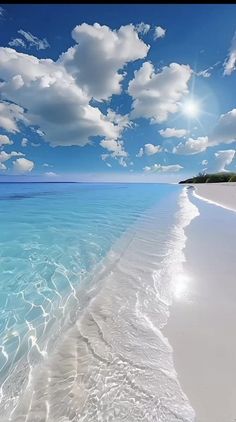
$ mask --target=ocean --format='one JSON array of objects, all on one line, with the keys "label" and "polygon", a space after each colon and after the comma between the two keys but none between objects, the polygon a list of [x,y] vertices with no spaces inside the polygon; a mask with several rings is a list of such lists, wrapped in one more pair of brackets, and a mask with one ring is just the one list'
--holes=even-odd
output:
[{"label": "ocean", "polygon": [[1,400],[0,409],[2,421],[29,422],[126,421],[131,422],[146,421],[187,422],[194,421],[194,412],[179,383],[173,362],[173,350],[161,331],[167,321],[174,292],[178,290],[178,282],[184,260],[185,228],[198,213],[197,207],[189,201],[187,189],[182,186],[165,184],[33,183],[0,184],[0,366]]}]

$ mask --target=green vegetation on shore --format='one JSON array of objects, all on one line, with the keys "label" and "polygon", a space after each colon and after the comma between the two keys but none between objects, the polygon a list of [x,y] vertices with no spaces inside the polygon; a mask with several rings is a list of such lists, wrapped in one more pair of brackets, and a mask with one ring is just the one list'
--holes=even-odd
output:
[{"label": "green vegetation on shore", "polygon": [[206,174],[200,173],[196,176],[189,179],[183,181],[178,182],[181,184],[187,183],[185,184],[192,183],[209,183],[236,182],[236,173],[228,172],[220,172],[222,173]]}]

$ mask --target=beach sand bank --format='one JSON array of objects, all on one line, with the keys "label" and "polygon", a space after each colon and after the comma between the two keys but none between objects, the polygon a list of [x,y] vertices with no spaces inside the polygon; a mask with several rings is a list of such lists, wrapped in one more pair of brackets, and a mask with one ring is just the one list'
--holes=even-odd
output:
[{"label": "beach sand bank", "polygon": [[[236,272],[235,251],[236,225],[236,213],[203,201],[190,193],[189,198],[198,208],[200,214],[186,230],[187,239],[185,252],[184,276],[182,282],[182,288],[178,289],[170,313],[170,317],[164,331],[174,349],[174,362],[181,385],[196,413],[196,422],[234,422],[236,418],[236,385],[235,381],[236,365],[235,353],[236,347],[235,329],[236,313],[236,289],[235,276]],[[236,208],[236,185],[197,185],[197,194],[225,206]]]},{"label": "beach sand bank", "polygon": [[236,183],[214,183],[212,184],[198,184],[194,185],[195,191],[197,196],[198,195],[209,202],[213,202],[228,209],[235,210],[236,212]]}]

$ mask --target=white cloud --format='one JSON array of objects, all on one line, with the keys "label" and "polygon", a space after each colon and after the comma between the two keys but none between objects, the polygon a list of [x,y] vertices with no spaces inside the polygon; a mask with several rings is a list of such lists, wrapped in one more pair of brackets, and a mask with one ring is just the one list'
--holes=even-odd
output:
[{"label": "white cloud", "polygon": [[[128,120],[115,124],[109,120],[109,116],[104,115],[97,107],[93,107],[89,104],[90,98],[76,85],[72,76],[67,73],[63,67],[49,59],[37,59],[36,57],[16,52],[15,50],[7,48],[0,48],[0,78],[7,80],[1,84],[1,92],[4,97],[19,104],[23,107],[28,110],[26,114],[29,124],[37,126],[45,133],[46,140],[53,146],[60,145],[64,146],[77,145],[83,146],[90,142],[90,138],[94,136],[102,136],[117,139]],[[13,128],[8,125],[10,129],[17,131],[16,124]]]},{"label": "white cloud", "polygon": [[30,48],[34,47],[38,50],[43,50],[49,47],[51,47],[46,39],[47,38],[41,39],[40,39],[29,32],[25,31],[21,29],[17,32],[25,39],[20,38],[16,38],[10,41],[9,44],[12,47],[16,47],[18,46],[24,48]]},{"label": "white cloud", "polygon": [[141,147],[137,155],[135,156],[139,158],[143,156],[144,152],[144,149]]},{"label": "white cloud", "polygon": [[76,26],[72,32],[72,36],[77,44],[65,53],[61,55],[60,61],[73,76],[76,80],[78,85],[90,96],[98,100],[108,99],[113,94],[120,94],[121,90],[121,83],[125,74],[120,72],[127,63],[146,57],[149,47],[138,36],[137,32],[132,24],[128,25],[122,26],[117,30],[112,30],[107,26],[96,23],[92,25],[84,23]]},{"label": "white cloud", "polygon": [[18,158],[13,162],[13,166],[14,170],[18,173],[27,173],[31,172],[34,166],[34,162],[24,158]]},{"label": "white cloud", "polygon": [[235,141],[236,139],[236,109],[232,109],[232,110],[226,113],[221,115],[218,122],[215,127],[213,131],[209,137],[209,145],[212,146],[217,145],[223,143],[229,144]]},{"label": "white cloud", "polygon": [[148,173],[165,172],[169,172],[171,173],[180,171],[183,167],[182,166],[178,164],[174,165],[166,165],[168,166],[157,164],[152,165],[154,166],[146,166],[143,168],[144,172]]},{"label": "white cloud", "polygon": [[0,102],[0,127],[9,132],[10,132],[14,133],[19,132],[18,122],[22,121],[25,122],[24,112],[23,108],[18,106],[18,105],[7,102],[3,101],[5,102]]},{"label": "white cloud", "polygon": [[27,123],[38,127],[37,131],[40,136],[43,134],[45,140],[53,146],[59,145],[64,146],[76,145],[83,146],[91,142],[92,137],[99,136],[108,139],[118,139],[124,129],[131,126],[128,115],[123,116],[109,109],[107,114],[103,114],[98,107],[90,105],[91,98],[81,87],[77,85],[75,79],[63,66],[62,62],[54,62],[50,59],[39,59],[33,56],[27,54],[19,53],[12,49],[8,48],[0,48],[0,77],[5,81],[1,85],[1,94],[7,99],[16,103],[26,110],[25,117],[25,123],[27,118]]},{"label": "white cloud", "polygon": [[165,128],[167,129],[162,130],[164,129],[159,130],[160,135],[165,138],[175,137],[177,138],[181,138],[185,137],[188,133],[189,132],[185,129]]},{"label": "white cloud", "polygon": [[211,76],[212,72],[213,69],[218,66],[221,62],[219,61],[218,60],[215,64],[201,71],[195,72],[196,77],[197,76],[201,76],[205,78],[209,78]]},{"label": "white cloud", "polygon": [[9,139],[9,137],[5,135],[0,135],[0,147],[4,145],[12,145],[13,143],[13,141]]},{"label": "white cloud", "polygon": [[123,142],[118,140],[110,139],[105,139],[100,142],[100,145],[107,150],[112,153],[112,157],[127,157],[128,154],[127,153],[124,149]]},{"label": "white cloud", "polygon": [[27,138],[23,138],[21,142],[21,146],[24,147],[26,147],[28,143],[29,142]]},{"label": "white cloud", "polygon": [[108,158],[112,158],[117,160],[119,164],[123,167],[127,167],[126,158],[127,160],[128,155],[129,154],[125,151],[123,141],[121,140],[107,139],[103,139],[100,143],[101,146],[109,151],[109,154],[101,154],[101,156],[102,160],[106,160]]},{"label": "white cloud", "polygon": [[188,83],[192,74],[191,68],[187,65],[181,65],[176,63],[172,63],[168,66],[165,66],[160,72],[156,73],[153,66],[150,62],[145,62],[139,70],[135,71],[135,78],[129,82],[128,92],[134,100],[132,105],[133,109],[131,113],[131,119],[136,118],[143,117],[151,120],[152,123],[161,123],[167,120],[170,114],[178,112],[180,105],[180,101],[184,95],[188,94]]},{"label": "white cloud", "polygon": [[235,150],[221,150],[223,151],[219,151],[214,154],[215,156],[215,160],[214,167],[215,171],[223,172],[224,171],[228,171],[225,167],[231,164],[235,156]]},{"label": "white cloud", "polygon": [[206,165],[208,164],[208,160],[204,159],[206,160],[202,160],[201,164],[205,166]]},{"label": "white cloud", "polygon": [[3,16],[5,12],[4,8],[0,6],[0,16]]},{"label": "white cloud", "polygon": [[175,147],[174,147],[172,152],[176,154],[189,155],[193,155],[205,151],[208,146],[208,137],[206,136],[202,136],[204,137],[199,137],[195,139],[191,138],[190,138],[184,143],[180,143]]},{"label": "white cloud", "polygon": [[43,165],[41,166],[46,167],[53,167],[51,166],[47,163],[43,163]]},{"label": "white cloud", "polygon": [[118,161],[121,166],[126,167],[127,167],[127,164],[124,158],[125,157],[121,157],[117,159],[119,160]]},{"label": "white cloud", "polygon": [[46,172],[43,174],[49,177],[54,177],[59,176],[54,172]]},{"label": "white cloud", "polygon": [[136,157],[140,158],[141,157],[145,154],[145,155],[149,156],[153,155],[162,151],[162,147],[159,145],[155,145],[148,143],[149,144],[145,144],[144,147],[141,147]]},{"label": "white cloud", "polygon": [[146,34],[150,29],[150,25],[148,24],[146,24],[143,22],[140,23],[135,26],[137,32],[142,34]]},{"label": "white cloud", "polygon": [[3,164],[0,162],[0,171],[4,171],[7,170],[7,167]]},{"label": "white cloud", "polygon": [[36,132],[39,136],[43,137],[45,135],[41,130],[37,129]]},{"label": "white cloud", "polygon": [[45,136],[45,132],[44,134],[40,129],[37,129],[33,127],[31,127],[31,130],[36,133],[41,137],[44,137]]},{"label": "white cloud", "polygon": [[111,154],[101,154],[101,159],[104,161],[111,156],[109,155]]},{"label": "white cloud", "polygon": [[31,142],[31,146],[34,147],[40,147],[41,145],[42,144],[38,143]]},{"label": "white cloud", "polygon": [[106,162],[106,165],[110,168],[113,166],[111,164]]},{"label": "white cloud", "polygon": [[7,153],[4,151],[0,151],[0,161],[1,163],[6,161],[12,158],[13,157],[19,156],[23,156],[26,155],[20,152],[13,151],[9,153]]},{"label": "white cloud", "polygon": [[162,147],[159,145],[155,145],[148,143],[150,144],[145,144],[144,146],[144,150],[145,154],[149,156],[152,155],[153,155],[162,151]]},{"label": "white cloud", "polygon": [[224,64],[224,75],[231,75],[231,74],[236,68],[236,31],[232,40],[230,49],[229,50],[229,54]]},{"label": "white cloud", "polygon": [[211,75],[210,68],[207,68],[207,69],[200,71],[196,73],[196,76],[201,76],[205,78],[209,78]]},{"label": "white cloud", "polygon": [[12,47],[16,47],[27,48],[26,44],[23,39],[19,38],[16,38],[12,40],[7,44]]},{"label": "white cloud", "polygon": [[162,28],[161,26],[157,26],[154,31],[154,40],[155,40],[159,38],[163,38],[164,37],[166,33],[166,29]]}]

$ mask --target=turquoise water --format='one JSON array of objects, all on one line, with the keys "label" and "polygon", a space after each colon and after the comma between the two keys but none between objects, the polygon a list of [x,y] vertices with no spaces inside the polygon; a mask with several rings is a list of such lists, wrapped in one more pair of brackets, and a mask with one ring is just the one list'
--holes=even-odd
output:
[{"label": "turquoise water", "polygon": [[[106,256],[118,239],[143,217],[155,206],[155,216],[151,218],[155,226],[156,234],[149,246],[158,245],[148,255],[153,256],[158,252],[162,254],[162,245],[173,220],[178,207],[177,202],[183,187],[177,185],[133,184],[40,184],[0,184],[0,263],[1,269],[0,286],[0,377],[2,384],[1,393],[5,407],[9,411],[17,404],[18,396],[12,385],[20,384],[18,390],[26,387],[24,381],[29,384],[31,369],[52,353],[54,340],[49,342],[55,326],[63,327],[64,321],[68,314],[64,305],[80,307],[77,291],[82,283],[86,283],[86,279],[96,270],[97,266]],[[143,237],[141,246],[145,248],[144,241],[148,243],[148,239]],[[150,273],[152,278],[154,273]]]},{"label": "turquoise water", "polygon": [[16,346],[9,334],[16,331],[21,337],[29,330],[26,321],[30,323],[45,318],[44,312],[50,312],[51,303],[58,300],[61,296],[66,295],[72,286],[77,287],[83,277],[104,257],[115,241],[144,211],[160,201],[168,194],[174,194],[179,187],[169,185],[79,184],[43,184],[0,184],[0,262],[1,270],[0,287],[1,297],[0,310],[1,314],[0,325],[0,338],[3,345],[5,354],[1,354],[0,367],[4,367],[6,362],[6,354],[11,356]]}]

